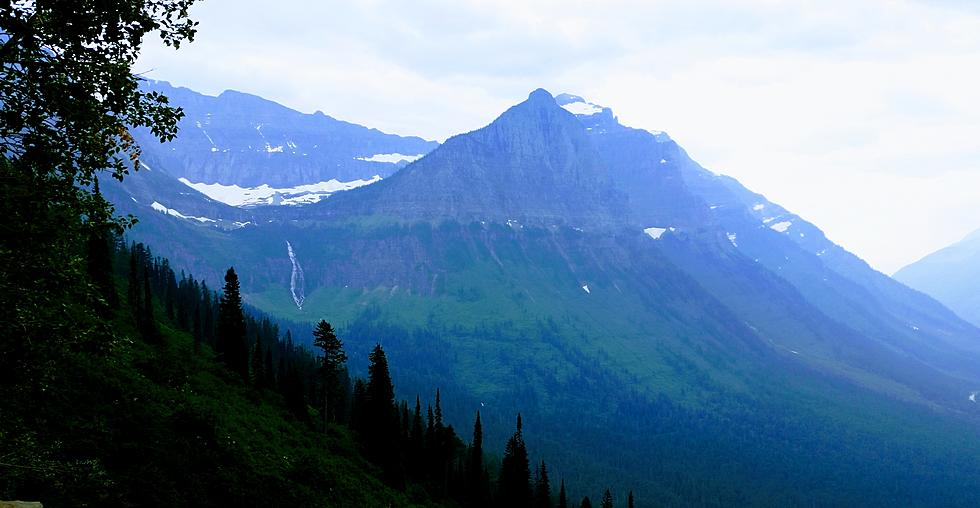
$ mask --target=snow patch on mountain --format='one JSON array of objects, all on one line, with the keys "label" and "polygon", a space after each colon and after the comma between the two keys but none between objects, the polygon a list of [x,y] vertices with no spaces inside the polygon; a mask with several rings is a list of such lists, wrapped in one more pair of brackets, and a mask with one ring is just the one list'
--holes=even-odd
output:
[{"label": "snow patch on mountain", "polygon": [[677,229],[673,227],[650,227],[644,229],[644,233],[651,237],[653,239],[659,239],[664,233],[668,231],[672,232]]},{"label": "snow patch on mountain", "polygon": [[210,218],[185,215],[174,209],[169,208],[156,201],[151,204],[151,208],[158,211],[178,218],[190,220],[195,220],[202,223],[211,222],[218,222],[215,220]]},{"label": "snow patch on mountain", "polygon": [[388,153],[386,154],[375,154],[368,157],[357,157],[354,159],[363,161],[372,162],[390,163],[395,164],[402,162],[412,162],[424,156],[425,154],[408,155],[397,153]]},{"label": "snow patch on mountain", "polygon": [[204,194],[210,198],[232,206],[245,207],[274,204],[289,205],[295,205],[315,203],[335,193],[371,184],[381,180],[380,176],[376,175],[372,178],[342,182],[335,179],[317,183],[285,188],[272,187],[266,184],[256,187],[242,187],[235,185],[212,184],[191,182],[185,178],[179,178],[180,182]]},{"label": "snow patch on mountain", "polygon": [[582,101],[583,102],[573,102],[560,106],[571,113],[576,115],[589,116],[602,112],[602,107]]},{"label": "snow patch on mountain", "polygon": [[780,221],[780,222],[773,224],[769,227],[774,230],[781,233],[785,233],[792,225],[792,221]]}]

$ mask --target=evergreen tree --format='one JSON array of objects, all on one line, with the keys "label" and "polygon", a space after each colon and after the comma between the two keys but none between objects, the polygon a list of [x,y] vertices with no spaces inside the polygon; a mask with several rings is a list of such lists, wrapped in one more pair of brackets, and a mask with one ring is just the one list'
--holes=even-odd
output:
[{"label": "evergreen tree", "polygon": [[613,499],[610,490],[606,489],[603,495],[601,503],[599,508],[613,508]]},{"label": "evergreen tree", "polygon": [[565,483],[563,477],[560,483],[560,485],[558,504],[558,508],[568,508],[568,504],[565,487]]},{"label": "evergreen tree", "polygon": [[276,374],[273,363],[271,350],[271,346],[266,346],[264,357],[264,366],[263,370],[265,375],[264,382],[264,387],[271,389],[274,389],[276,385]]},{"label": "evergreen tree", "polygon": [[415,407],[412,418],[412,424],[410,432],[410,454],[413,460],[416,472],[421,468],[421,459],[424,453],[424,436],[422,426],[422,420],[420,402],[420,397],[417,395]]},{"label": "evergreen tree", "polygon": [[590,500],[588,496],[585,496],[582,500],[580,506],[580,508],[592,508],[592,505]]},{"label": "evergreen tree", "polygon": [[400,486],[404,481],[399,467],[401,462],[397,436],[399,427],[397,411],[395,405],[394,392],[386,356],[382,347],[379,343],[369,355],[368,380],[365,390],[364,419],[361,423],[363,431],[362,441],[367,457],[381,468],[384,474],[384,480],[392,486]]},{"label": "evergreen tree", "polygon": [[350,427],[358,431],[359,434],[366,432],[366,417],[365,413],[366,399],[366,386],[362,378],[356,378],[352,392],[350,422]]},{"label": "evergreen tree", "polygon": [[527,452],[522,433],[522,423],[521,414],[517,415],[517,429],[514,435],[507,442],[498,481],[498,505],[517,508],[531,507],[533,498]]},{"label": "evergreen tree", "polygon": [[175,275],[173,271],[169,267],[168,261],[164,260],[165,268],[166,285],[164,294],[165,304],[165,311],[167,318],[170,322],[175,322],[176,318],[175,313],[177,293],[178,291]]},{"label": "evergreen tree", "polygon": [[542,460],[537,470],[537,480],[535,485],[534,508],[552,508],[552,503],[550,485],[550,481],[548,477],[547,468],[545,462]]},{"label": "evergreen tree", "polygon": [[160,335],[154,315],[152,292],[148,270],[144,269],[143,274],[143,294],[141,302],[141,307],[136,311],[140,313],[139,326],[141,334],[146,341],[154,343],[159,341]]},{"label": "evergreen tree", "polygon": [[230,370],[239,374],[244,381],[248,382],[248,359],[246,341],[246,332],[242,300],[241,301],[239,279],[233,268],[229,268],[225,276],[224,290],[219,303],[216,345],[218,355]]},{"label": "evergreen tree", "polygon": [[324,395],[323,400],[323,424],[325,428],[327,421],[335,420],[336,413],[334,406],[339,397],[339,377],[340,371],[347,359],[342,342],[337,337],[330,323],[324,320],[320,320],[313,332],[314,346],[322,350],[320,372]]},{"label": "evergreen tree", "polygon": [[469,507],[482,508],[489,506],[489,485],[486,471],[484,465],[483,449],[482,444],[483,437],[481,416],[478,410],[474,424],[473,435],[466,466],[466,487]]},{"label": "evergreen tree", "polygon": [[253,385],[257,388],[262,388],[265,382],[266,376],[264,368],[262,340],[261,334],[257,334],[255,342],[251,354],[250,364],[251,378]]},{"label": "evergreen tree", "polygon": [[633,492],[634,491],[630,490],[628,495],[627,504],[628,508],[635,508],[634,501]]}]

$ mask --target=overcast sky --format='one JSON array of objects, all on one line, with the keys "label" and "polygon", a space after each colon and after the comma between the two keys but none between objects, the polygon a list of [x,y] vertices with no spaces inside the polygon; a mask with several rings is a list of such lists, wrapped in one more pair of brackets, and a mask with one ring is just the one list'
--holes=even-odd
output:
[{"label": "overcast sky", "polygon": [[887,274],[980,228],[980,3],[964,1],[793,1],[770,0],[686,2],[548,1],[435,1],[207,0],[194,7],[191,15],[201,23],[196,41],[176,52],[148,43],[137,71],[212,95],[231,89],[257,94],[306,113],[320,110],[335,117],[391,132],[441,139],[483,126],[536,88],[573,93],[613,109],[625,125],[666,131],[705,167],[730,176],[818,225],[833,239]]}]

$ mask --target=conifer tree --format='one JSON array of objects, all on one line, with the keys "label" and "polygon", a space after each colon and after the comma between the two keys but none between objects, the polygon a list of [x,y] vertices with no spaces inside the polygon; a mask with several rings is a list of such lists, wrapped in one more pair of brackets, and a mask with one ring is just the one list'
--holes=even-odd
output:
[{"label": "conifer tree", "polygon": [[534,504],[535,508],[552,508],[552,503],[550,485],[550,481],[548,477],[547,468],[545,462],[542,460],[537,470],[537,480],[535,486],[535,491]]},{"label": "conifer tree", "polygon": [[152,293],[148,270],[144,269],[143,274],[143,296],[141,302],[141,308],[137,310],[140,313],[139,326],[141,334],[146,341],[154,343],[159,341],[160,335],[154,315]]},{"label": "conifer tree", "polygon": [[416,403],[411,415],[411,421],[408,433],[408,442],[406,450],[406,455],[409,477],[419,483],[423,482],[425,478],[425,444],[421,410],[420,397],[418,394],[416,398]]},{"label": "conifer tree", "polygon": [[468,501],[470,507],[484,508],[489,506],[489,484],[484,464],[482,441],[483,437],[481,416],[478,410],[477,412],[473,432],[473,436],[467,459],[466,472],[466,485]]},{"label": "conifer tree", "polygon": [[392,486],[400,486],[403,482],[402,473],[399,469],[400,461],[400,451],[398,447],[398,417],[395,405],[394,392],[386,356],[382,347],[379,343],[369,355],[368,382],[365,389],[364,420],[360,425],[364,430],[362,441],[368,458],[382,469],[385,481]]},{"label": "conifer tree", "polygon": [[330,323],[324,320],[320,320],[313,333],[314,339],[314,346],[322,350],[320,373],[324,393],[323,402],[323,424],[325,428],[327,422],[335,419],[336,412],[333,406],[338,399],[339,377],[340,371],[347,359],[342,343],[335,333]]},{"label": "conifer tree", "polygon": [[262,388],[265,382],[266,376],[264,369],[262,339],[261,334],[257,334],[254,346],[251,353],[250,366],[252,383],[257,388]]},{"label": "conifer tree", "polygon": [[568,504],[566,492],[564,479],[562,478],[560,485],[559,495],[558,502],[558,508],[568,508]]},{"label": "conifer tree", "polygon": [[582,500],[580,506],[580,508],[592,508],[592,505],[590,500],[588,496],[585,496]]},{"label": "conifer tree", "polygon": [[266,346],[264,357],[264,368],[263,368],[265,376],[264,382],[264,386],[270,389],[274,389],[276,385],[276,374],[273,363],[271,350],[271,346]]},{"label": "conifer tree", "polygon": [[218,354],[230,370],[239,374],[244,381],[248,382],[248,357],[245,336],[246,332],[242,300],[241,301],[239,279],[233,268],[229,268],[225,276],[224,290],[219,303],[216,343]]},{"label": "conifer tree", "polygon": [[628,495],[627,502],[627,507],[630,508],[635,508],[634,501],[633,492],[634,491],[630,490]]},{"label": "conifer tree", "polygon": [[203,333],[200,307],[197,307],[193,312],[193,318],[192,331],[194,352],[199,352],[203,339]]},{"label": "conifer tree", "polygon": [[601,501],[600,508],[613,508],[613,499],[610,490],[606,489],[604,493]]},{"label": "conifer tree", "polygon": [[517,415],[517,429],[514,435],[507,442],[498,481],[498,505],[519,508],[523,508],[532,506],[533,494],[531,485],[529,465],[527,452],[522,433],[522,423],[521,414]]}]

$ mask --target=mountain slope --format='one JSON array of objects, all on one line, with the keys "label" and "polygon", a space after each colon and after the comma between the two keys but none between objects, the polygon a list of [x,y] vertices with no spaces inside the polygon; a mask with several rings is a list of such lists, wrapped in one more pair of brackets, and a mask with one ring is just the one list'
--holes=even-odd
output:
[{"label": "mountain slope", "polygon": [[968,235],[960,241],[933,253],[903,268],[894,274],[894,278],[937,299],[968,321],[980,326],[980,249],[980,230]]}]

